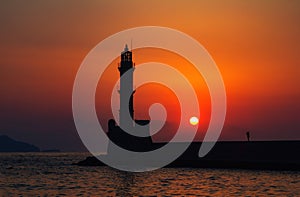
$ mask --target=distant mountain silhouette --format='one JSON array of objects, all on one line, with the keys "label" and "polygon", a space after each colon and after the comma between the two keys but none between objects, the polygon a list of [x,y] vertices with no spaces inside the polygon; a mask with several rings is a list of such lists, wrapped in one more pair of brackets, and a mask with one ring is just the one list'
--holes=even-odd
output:
[{"label": "distant mountain silhouette", "polygon": [[24,142],[20,142],[13,139],[5,135],[0,135],[0,152],[39,152],[40,150],[39,148],[35,146]]}]

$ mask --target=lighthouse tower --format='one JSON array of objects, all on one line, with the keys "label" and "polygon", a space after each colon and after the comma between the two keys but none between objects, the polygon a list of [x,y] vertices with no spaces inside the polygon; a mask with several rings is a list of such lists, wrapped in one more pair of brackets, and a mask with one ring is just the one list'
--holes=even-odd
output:
[{"label": "lighthouse tower", "polygon": [[[120,91],[119,89],[120,97],[120,104],[119,121],[119,125],[126,130],[132,130],[134,127],[134,123],[133,96],[134,93],[133,88],[133,74],[135,65],[132,60],[132,53],[128,48],[127,44],[126,43],[124,50],[121,54],[121,61],[119,64],[118,69],[120,73]],[[129,97],[129,101],[128,103],[128,99]],[[128,112],[129,109],[129,114]]]},{"label": "lighthouse tower", "polygon": [[[118,126],[113,118],[108,121],[108,136],[111,141],[110,141],[108,149],[108,153],[111,154],[117,153],[114,151],[118,151],[113,144],[113,143],[125,149],[137,152],[141,152],[148,151],[152,150],[152,139],[150,135],[150,131],[149,120],[134,119],[133,98],[135,91],[133,88],[133,76],[135,65],[132,60],[132,53],[133,52],[129,51],[127,44],[121,54],[121,61],[118,65],[118,69],[120,73],[120,91],[119,89],[120,98],[119,124]],[[131,131],[135,133],[143,134],[143,136],[149,136],[147,137],[140,137],[132,135],[125,131]],[[143,126],[138,128],[137,125]]]}]

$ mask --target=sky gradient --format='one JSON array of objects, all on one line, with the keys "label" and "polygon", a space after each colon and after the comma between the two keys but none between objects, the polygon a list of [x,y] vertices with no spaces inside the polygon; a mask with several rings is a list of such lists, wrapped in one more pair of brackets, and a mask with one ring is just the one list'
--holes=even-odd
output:
[{"label": "sky gradient", "polygon": [[[170,27],[186,33],[197,40],[207,49],[220,69],[226,88],[228,105],[226,121],[221,136],[222,140],[245,140],[245,132],[250,129],[252,140],[293,140],[300,139],[300,90],[299,86],[300,66],[300,27],[299,23],[300,13],[300,2],[296,0],[286,1],[282,0],[266,1],[163,1],[81,1],[77,0],[49,1],[27,0],[29,1],[0,1],[0,91],[0,134],[6,134],[16,139],[32,143],[43,149],[56,148],[68,151],[84,150],[73,123],[71,103],[73,82],[80,64],[89,51],[99,42],[112,34],[132,27],[150,25]],[[186,70],[187,62],[167,52],[148,49],[134,52],[134,60],[136,64],[155,59],[169,63],[188,74],[193,73]],[[137,92],[135,104],[140,118],[147,118],[144,114],[151,99],[146,103],[139,103],[149,92],[146,87]],[[209,97],[204,83],[200,82],[196,88],[205,113],[209,114]],[[118,78],[117,64],[110,64],[108,74],[112,80]],[[101,108],[100,98],[104,99],[98,90],[96,108]],[[120,43],[120,53],[123,49],[125,43]],[[152,92],[159,87],[148,87]],[[100,117],[104,123],[108,117]],[[169,122],[176,121],[176,117],[172,117]],[[152,101],[162,96],[158,94]],[[165,90],[164,94],[172,95]],[[206,124],[201,124],[203,130]]]}]

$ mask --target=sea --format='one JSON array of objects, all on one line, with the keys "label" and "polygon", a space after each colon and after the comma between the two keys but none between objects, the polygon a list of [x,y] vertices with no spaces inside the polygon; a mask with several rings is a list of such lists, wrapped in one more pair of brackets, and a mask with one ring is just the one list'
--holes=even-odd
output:
[{"label": "sea", "polygon": [[212,169],[174,168],[164,168],[153,171],[136,173],[120,171],[109,167],[100,166],[92,167],[71,165],[73,163],[84,159],[90,154],[86,153],[0,153],[0,196],[40,196],[44,197],[49,196],[120,196],[124,197],[129,196],[300,196],[300,172],[290,171],[269,171],[229,169]]}]

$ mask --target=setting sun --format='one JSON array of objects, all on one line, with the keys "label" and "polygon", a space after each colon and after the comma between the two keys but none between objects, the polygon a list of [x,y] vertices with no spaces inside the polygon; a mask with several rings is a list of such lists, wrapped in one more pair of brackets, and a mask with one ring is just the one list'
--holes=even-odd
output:
[{"label": "setting sun", "polygon": [[199,121],[200,120],[196,117],[191,117],[190,120],[189,120],[191,125],[197,125]]}]

